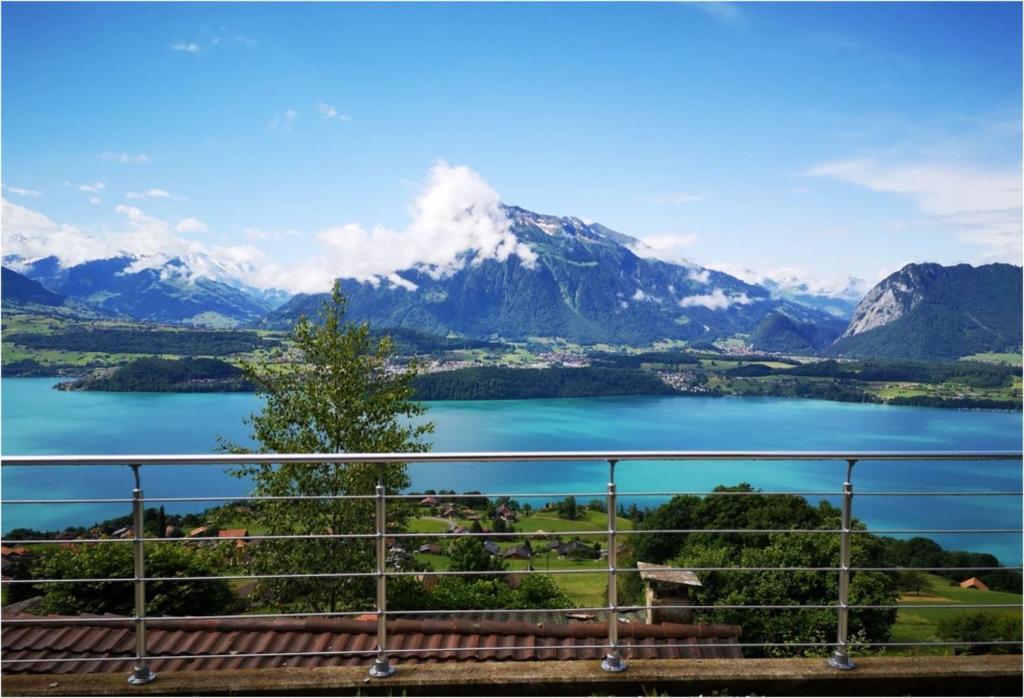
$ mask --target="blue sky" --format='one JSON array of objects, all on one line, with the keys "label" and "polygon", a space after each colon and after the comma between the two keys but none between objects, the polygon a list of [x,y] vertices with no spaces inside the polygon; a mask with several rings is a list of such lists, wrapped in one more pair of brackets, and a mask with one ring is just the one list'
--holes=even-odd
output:
[{"label": "blue sky", "polygon": [[3,4],[2,157],[5,255],[39,245],[81,246],[80,257],[98,254],[105,238],[138,251],[193,249],[240,264],[275,269],[260,282],[287,286],[289,277],[348,255],[382,255],[425,226],[410,204],[447,184],[449,175],[531,210],[594,220],[649,242],[654,254],[841,287],[850,274],[875,282],[908,261],[1019,263],[1021,251],[1021,4],[517,4]]}]

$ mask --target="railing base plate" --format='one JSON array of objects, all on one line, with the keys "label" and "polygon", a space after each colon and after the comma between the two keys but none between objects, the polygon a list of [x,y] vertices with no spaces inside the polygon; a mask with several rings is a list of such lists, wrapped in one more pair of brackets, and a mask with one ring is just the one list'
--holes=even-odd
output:
[{"label": "railing base plate", "polygon": [[149,683],[156,679],[156,674],[148,669],[136,669],[133,673],[129,675],[127,680],[130,685],[141,685]]},{"label": "railing base plate", "polygon": [[601,668],[606,671],[615,673],[624,671],[627,667],[626,663],[620,656],[614,655],[607,655],[601,664]]},{"label": "railing base plate", "polygon": [[856,666],[852,660],[846,655],[837,652],[831,657],[827,661],[828,666],[841,670],[853,670]]},{"label": "railing base plate", "polygon": [[395,673],[396,669],[387,659],[377,659],[369,670],[369,675],[374,678],[387,678]]}]

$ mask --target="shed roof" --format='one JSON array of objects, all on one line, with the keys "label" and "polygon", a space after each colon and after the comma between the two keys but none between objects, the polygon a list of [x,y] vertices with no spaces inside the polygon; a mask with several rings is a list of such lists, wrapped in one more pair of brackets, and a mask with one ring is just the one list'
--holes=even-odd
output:
[{"label": "shed roof", "polygon": [[655,564],[643,562],[636,562],[639,570],[642,581],[654,581],[684,585],[689,586],[702,586],[700,579],[694,572],[678,568],[668,568],[664,565]]},{"label": "shed roof", "polygon": [[[367,664],[376,652],[376,620],[316,618],[151,620],[147,623],[149,646],[152,662],[154,671],[182,671],[353,665]],[[601,659],[606,651],[606,623],[536,623],[511,621],[415,620],[396,619],[389,622],[388,648],[398,663],[436,662]],[[20,615],[5,620],[2,645],[4,659],[34,661],[3,665],[4,673],[84,673],[129,672],[134,664],[134,639],[130,619],[117,616],[96,617],[94,623],[69,622],[67,617],[48,617],[45,623],[18,626],[17,619],[40,617]],[[740,648],[734,646],[740,635],[740,626],[619,623],[619,636],[626,658],[741,658]],[[248,654],[292,653],[284,657],[253,657]],[[112,657],[112,661],[86,661],[98,657]]]}]

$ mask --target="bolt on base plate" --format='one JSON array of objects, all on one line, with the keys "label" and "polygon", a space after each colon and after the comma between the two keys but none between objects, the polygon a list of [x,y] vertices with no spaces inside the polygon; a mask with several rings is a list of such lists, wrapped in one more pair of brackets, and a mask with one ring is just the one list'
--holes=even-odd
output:
[{"label": "bolt on base plate", "polygon": [[391,665],[387,659],[376,659],[369,671],[369,675],[374,678],[386,678],[394,674],[396,670],[394,666]]},{"label": "bolt on base plate", "polygon": [[830,667],[841,670],[851,670],[855,668],[854,662],[844,653],[836,652],[827,661],[827,663]]},{"label": "bolt on base plate", "polygon": [[129,675],[127,680],[130,685],[142,685],[154,681],[156,678],[156,674],[148,669],[136,669]]},{"label": "bolt on base plate", "polygon": [[608,654],[600,665],[602,669],[609,672],[622,672],[627,668],[625,663],[620,656]]}]

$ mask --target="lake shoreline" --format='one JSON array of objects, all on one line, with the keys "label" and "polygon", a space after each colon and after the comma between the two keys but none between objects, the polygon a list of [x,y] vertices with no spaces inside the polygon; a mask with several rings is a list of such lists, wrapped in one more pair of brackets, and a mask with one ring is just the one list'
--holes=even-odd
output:
[{"label": "lake shoreline", "polygon": [[[511,395],[507,396],[416,398],[419,402],[461,402],[564,399],[587,399],[607,397],[675,397],[741,399],[768,397],[775,399],[800,401],[813,400],[821,400],[840,403],[867,404],[885,406],[981,412],[1015,413],[1024,411],[1024,403],[1015,408],[1005,407],[992,407],[964,406],[948,399],[937,404],[917,404],[887,401],[849,400],[813,396],[807,397],[786,395],[742,394],[715,394],[679,391],[671,392],[633,392],[590,394],[569,394],[553,396],[526,397]],[[95,392],[119,394],[127,393],[160,395],[165,394],[222,394],[243,393],[254,394],[255,390],[250,388],[226,387],[222,389],[125,390],[114,390],[89,387],[74,387],[78,379],[54,383],[53,389],[64,392]],[[200,385],[195,388],[209,388],[209,385]]]},{"label": "lake shoreline", "polygon": [[[1020,450],[1021,414],[983,410],[953,410],[763,397],[726,400],[687,396],[570,398],[525,400],[430,401],[426,418],[438,424],[430,446],[434,452],[527,451],[720,451],[730,450],[885,451]],[[145,393],[67,392],[51,390],[55,379],[3,378],[2,451],[5,455],[214,453],[218,437],[251,446],[245,418],[260,411],[262,401],[252,393]],[[746,482],[766,491],[835,492],[828,500],[836,505],[845,473],[845,462],[715,462],[623,462],[615,473],[624,505],[651,506],[680,491],[708,491],[716,485]],[[411,490],[448,489],[506,493],[531,492],[552,500],[566,492],[603,493],[607,480],[607,465],[587,462],[505,464],[447,463],[410,465]],[[853,515],[874,529],[1006,528],[1020,521],[1021,497],[898,498],[858,496]],[[988,464],[927,462],[881,463],[859,462],[853,480],[856,492],[970,489],[1019,492],[1022,488],[1020,463]],[[128,467],[4,468],[1,475],[6,499],[40,499],[130,497],[133,483]],[[251,486],[216,467],[194,465],[183,478],[182,468],[147,466],[141,470],[146,497],[243,496]],[[92,523],[123,514],[122,505],[3,506],[3,526],[55,530],[71,524]],[[1019,535],[986,536],[986,544],[969,548],[989,552],[1010,564],[1020,556]],[[939,541],[947,548],[969,547],[952,534]],[[658,492],[660,496],[633,496],[630,492]],[[192,509],[169,502],[168,511]]]}]

